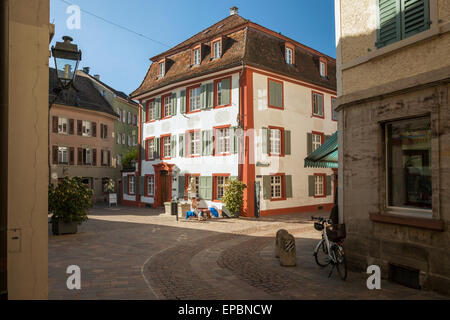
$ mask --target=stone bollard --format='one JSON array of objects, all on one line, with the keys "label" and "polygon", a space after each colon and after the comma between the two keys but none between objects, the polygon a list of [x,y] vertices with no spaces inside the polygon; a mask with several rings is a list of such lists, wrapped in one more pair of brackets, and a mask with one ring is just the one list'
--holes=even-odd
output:
[{"label": "stone bollard", "polygon": [[280,241],[280,265],[283,266],[289,267],[296,266],[296,250],[295,239],[293,235],[289,234],[285,235],[286,234],[282,234]]},{"label": "stone bollard", "polygon": [[281,235],[286,236],[289,234],[287,230],[283,229],[281,229],[277,231],[276,235],[275,252],[275,257],[278,258],[280,257],[280,253]]}]

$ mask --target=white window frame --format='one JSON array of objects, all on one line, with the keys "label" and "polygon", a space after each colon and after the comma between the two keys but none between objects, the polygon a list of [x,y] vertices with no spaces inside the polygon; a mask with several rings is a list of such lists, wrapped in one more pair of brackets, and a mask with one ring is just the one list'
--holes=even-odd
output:
[{"label": "white window frame", "polygon": [[322,135],[314,133],[312,133],[312,152],[313,152],[319,148],[322,144]]},{"label": "white window frame", "polygon": [[148,159],[154,159],[155,145],[155,139],[153,138],[147,140],[147,145],[148,151],[147,149]]},{"label": "white window frame", "polygon": [[136,193],[135,186],[135,182],[136,176],[134,175],[128,175],[128,194],[133,195],[137,194]]},{"label": "white window frame", "polygon": [[154,175],[148,175],[147,178],[147,196],[153,197],[154,196],[154,192],[155,182]]},{"label": "white window frame", "polygon": [[293,52],[292,48],[286,48],[286,63],[290,65],[294,64],[293,63]]},{"label": "white window frame", "polygon": [[58,164],[68,164],[69,162],[69,148],[67,147],[58,147]]},{"label": "white window frame", "polygon": [[221,42],[220,40],[213,42],[214,50],[214,59],[219,59],[221,57],[222,47]]},{"label": "white window frame", "polygon": [[221,199],[225,193],[226,185],[228,182],[230,177],[226,176],[216,176],[216,200],[221,200]]},{"label": "white window frame", "polygon": [[104,166],[108,165],[108,152],[109,151],[105,150],[100,151],[103,153],[103,157],[101,158],[103,158],[102,165],[106,165]]},{"label": "white window frame", "polygon": [[83,120],[82,123],[82,136],[87,137],[92,137],[92,123],[91,121]]},{"label": "white window frame", "polygon": [[132,124],[131,113],[129,110],[127,113],[127,124]]},{"label": "white window frame", "polygon": [[59,117],[58,118],[58,133],[61,134],[68,134],[69,128],[69,122],[67,118]]},{"label": "white window frame", "polygon": [[160,63],[159,64],[159,77],[164,77],[165,75],[165,64],[166,63],[162,62]]},{"label": "white window frame", "polygon": [[[316,116],[325,118],[324,117],[324,98],[325,98],[323,94],[318,94],[320,93],[313,92],[312,97],[313,95],[313,114]],[[322,104],[322,108],[320,111],[318,105],[317,100],[318,99],[322,99],[323,103]],[[319,98],[316,99],[316,96],[317,97]],[[317,108],[317,113],[316,111]]]},{"label": "white window frame", "polygon": [[316,197],[321,197],[325,196],[325,180],[323,175],[314,175],[315,179],[315,184],[314,193]]},{"label": "white window frame", "polygon": [[170,158],[171,156],[171,136],[164,136],[163,138],[162,136],[163,154],[161,158]]},{"label": "white window frame", "polygon": [[189,132],[189,155],[192,156],[200,156],[201,154],[201,132],[200,130],[197,130]]},{"label": "white window frame", "polygon": [[269,130],[270,134],[270,138],[269,142],[270,146],[270,154],[273,155],[281,155],[282,151],[282,131],[279,129],[271,129]]},{"label": "white window frame", "polygon": [[200,87],[196,87],[189,90],[189,111],[194,111],[199,110],[201,109],[200,100]]},{"label": "white window frame", "polygon": [[201,61],[201,49],[199,48],[195,49],[194,48],[193,57],[193,65],[200,65]]},{"label": "white window frame", "polygon": [[278,175],[274,175],[270,177],[271,185],[271,199],[281,199],[283,196],[283,181],[282,176]]},{"label": "white window frame", "polygon": [[148,109],[148,121],[151,121],[156,119],[156,105],[154,100],[153,100],[149,102]]},{"label": "white window frame", "polygon": [[230,133],[230,129],[231,128],[228,127],[224,128],[219,128],[215,129],[217,136],[217,145],[216,143],[217,150],[216,154],[227,154],[231,153],[231,144]]},{"label": "white window frame", "polygon": [[322,77],[326,77],[326,63],[322,61],[319,62],[320,68],[320,76]]},{"label": "white window frame", "polygon": [[164,114],[164,118],[170,116],[171,116],[171,97],[172,96],[168,95],[166,97],[165,95],[163,102]]},{"label": "white window frame", "polygon": [[117,165],[119,165],[119,167],[122,163],[122,155],[120,154],[118,155],[117,156]]}]

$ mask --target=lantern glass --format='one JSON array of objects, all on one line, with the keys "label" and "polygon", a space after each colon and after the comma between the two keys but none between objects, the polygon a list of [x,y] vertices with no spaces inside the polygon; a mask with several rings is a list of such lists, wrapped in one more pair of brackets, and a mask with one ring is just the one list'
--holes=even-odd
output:
[{"label": "lantern glass", "polygon": [[76,71],[78,66],[78,60],[74,60],[61,58],[56,58],[55,56],[55,66],[57,73],[59,79],[63,85],[64,86],[68,86],[74,79],[76,75]]}]

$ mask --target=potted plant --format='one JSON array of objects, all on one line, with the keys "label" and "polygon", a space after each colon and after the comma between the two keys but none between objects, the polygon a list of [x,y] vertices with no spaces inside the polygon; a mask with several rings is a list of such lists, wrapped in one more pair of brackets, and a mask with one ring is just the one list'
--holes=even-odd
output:
[{"label": "potted plant", "polygon": [[52,214],[51,220],[52,224],[52,231],[54,235],[67,234],[73,234],[77,232],[77,226],[88,219],[87,212],[92,206],[91,198],[92,200],[93,191],[86,185],[82,182],[81,178],[77,177],[73,178],[65,177],[62,182],[55,187],[51,185],[49,187],[48,201],[49,213]]},{"label": "potted plant", "polygon": [[115,191],[116,190],[115,185],[115,181],[112,179],[108,179],[108,181],[105,185],[105,190],[108,195],[108,200],[109,204],[115,203],[117,206],[117,195]]},{"label": "potted plant", "polygon": [[229,180],[226,186],[224,195],[221,200],[226,205],[222,209],[223,211],[228,210],[234,217],[238,217],[240,215],[240,211],[243,205],[243,192],[248,186],[242,182],[238,180]]}]

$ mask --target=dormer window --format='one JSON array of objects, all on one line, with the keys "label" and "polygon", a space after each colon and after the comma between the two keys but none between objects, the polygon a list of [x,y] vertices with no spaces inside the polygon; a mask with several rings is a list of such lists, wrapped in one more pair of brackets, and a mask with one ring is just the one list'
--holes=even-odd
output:
[{"label": "dormer window", "polygon": [[326,76],[327,78],[327,63],[325,59],[324,58],[320,58],[319,64],[320,70],[320,76],[325,78]]},{"label": "dormer window", "polygon": [[222,53],[222,42],[219,38],[219,40],[213,42],[213,59],[219,59],[221,57]]},{"label": "dormer window", "polygon": [[159,65],[159,76],[160,78],[164,77],[165,73],[165,62],[160,62]]},{"label": "dormer window", "polygon": [[285,43],[285,60],[286,64],[291,65],[293,65],[295,62],[295,48],[292,44],[288,43]]},{"label": "dormer window", "polygon": [[193,63],[194,67],[196,65],[200,65],[201,63],[201,48],[199,47],[194,49],[193,50]]}]

